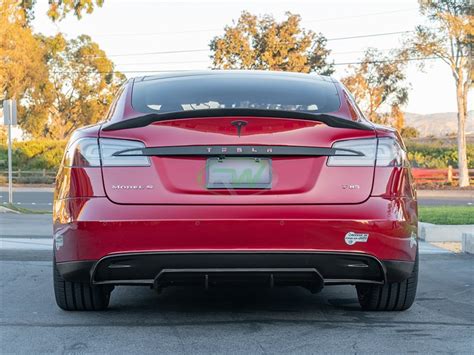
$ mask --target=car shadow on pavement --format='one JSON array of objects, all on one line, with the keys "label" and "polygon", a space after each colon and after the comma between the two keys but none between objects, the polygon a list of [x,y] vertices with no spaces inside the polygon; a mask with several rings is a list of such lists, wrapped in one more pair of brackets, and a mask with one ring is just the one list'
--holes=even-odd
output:
[{"label": "car shadow on pavement", "polygon": [[218,287],[207,289],[196,287],[172,287],[164,289],[161,294],[146,288],[130,288],[118,287],[112,294],[109,310],[112,311],[124,308],[131,312],[136,311],[177,312],[198,312],[202,313],[231,312],[249,313],[262,312],[292,312],[297,313],[325,311],[331,308],[347,311],[360,311],[354,287],[348,286],[332,286],[317,294],[313,294],[301,287],[278,287],[273,289],[257,287]]}]

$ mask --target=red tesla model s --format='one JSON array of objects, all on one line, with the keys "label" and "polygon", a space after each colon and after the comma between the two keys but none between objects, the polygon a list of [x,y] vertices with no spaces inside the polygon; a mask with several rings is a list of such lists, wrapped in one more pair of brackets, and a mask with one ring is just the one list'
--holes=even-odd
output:
[{"label": "red tesla model s", "polygon": [[112,290],[118,285],[148,285],[158,290],[175,285],[213,287],[222,284],[248,284],[269,287],[296,285],[317,293],[326,285],[355,284],[361,307],[367,310],[399,311],[407,309],[414,303],[418,274],[417,212],[416,193],[402,140],[394,129],[373,124],[364,117],[347,89],[334,78],[309,74],[250,71],[203,71],[146,76],[128,80],[118,94],[103,122],[76,130],[68,143],[57,179],[54,207],[54,289],[58,307],[67,310],[99,310],[107,308]]}]

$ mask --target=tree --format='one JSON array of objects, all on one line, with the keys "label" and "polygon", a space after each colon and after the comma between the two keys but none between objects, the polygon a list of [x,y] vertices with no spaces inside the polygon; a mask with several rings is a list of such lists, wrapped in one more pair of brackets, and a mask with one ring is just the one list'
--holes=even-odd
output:
[{"label": "tree", "polygon": [[[18,100],[19,124],[24,131],[34,137],[48,137],[58,139],[66,138],[72,130],[81,125],[97,122],[104,114],[117,88],[124,79],[123,75],[114,71],[113,63],[108,59],[103,51],[86,35],[67,42],[61,35],[51,38],[33,34],[29,23],[34,17],[35,0],[0,0],[0,59],[0,99],[11,98]],[[52,20],[61,20],[67,13],[72,12],[80,19],[83,12],[91,13],[95,6],[102,6],[104,0],[50,0],[48,15]]]},{"label": "tree", "polygon": [[420,0],[420,12],[431,22],[426,26],[421,25],[416,27],[414,35],[407,40],[407,53],[414,57],[423,58],[438,58],[449,66],[454,80],[457,100],[458,118],[458,132],[457,136],[458,150],[459,186],[469,186],[468,165],[466,147],[466,129],[467,111],[468,91],[472,86],[472,39],[474,35],[474,19],[473,6],[469,4],[469,0]]},{"label": "tree", "polygon": [[63,19],[69,12],[73,12],[75,16],[79,19],[81,19],[83,11],[89,14],[93,12],[96,6],[101,7],[103,4],[104,0],[49,0],[49,5],[48,16],[54,21]]},{"label": "tree", "polygon": [[0,69],[0,100],[8,98],[19,99],[27,89],[32,87],[37,83],[44,81],[47,77],[47,69],[43,62],[44,52],[39,43],[28,26],[26,26],[27,21],[24,13],[21,9],[17,7],[17,1],[13,0],[2,0],[0,3],[0,32],[0,56],[1,60]]},{"label": "tree", "polygon": [[[48,17],[54,21],[59,21],[65,18],[68,13],[73,12],[78,19],[82,19],[83,11],[89,14],[94,11],[95,7],[102,7],[104,0],[49,0],[49,7],[47,13]],[[28,22],[34,19],[34,7],[37,0],[18,0],[16,1],[24,11]]]},{"label": "tree", "polygon": [[419,133],[417,129],[413,127],[407,126],[409,127],[403,127],[400,131],[401,136],[405,139],[416,138],[420,137],[419,136]]},{"label": "tree", "polygon": [[[44,51],[40,48],[39,43],[28,26],[26,14],[18,6],[18,0],[1,0],[0,6],[0,101],[9,98],[17,99],[23,96],[24,92],[38,82],[43,81],[47,78],[47,69],[42,60],[44,55]],[[0,144],[6,143],[7,130],[6,126],[0,126]]]},{"label": "tree", "polygon": [[80,126],[95,123],[103,118],[118,88],[124,80],[123,74],[114,71],[114,65],[106,56],[104,51],[85,34],[75,39],[68,41],[61,35],[53,37],[40,37],[46,54],[45,59],[46,64],[49,69],[49,81],[36,87],[23,98],[19,118],[19,122],[22,128],[33,136],[60,139],[66,139],[72,131]]},{"label": "tree", "polygon": [[404,60],[400,59],[396,53],[384,55],[379,51],[370,47],[365,53],[361,63],[356,66],[349,66],[350,72],[348,76],[342,79],[342,81],[354,96],[356,102],[366,114],[370,120],[377,123],[390,124],[400,130],[404,125],[404,117],[401,108],[408,100],[408,87],[404,85],[406,64]]},{"label": "tree", "polygon": [[228,69],[249,69],[272,70],[300,72],[315,72],[328,75],[334,72],[333,65],[328,63],[328,57],[331,51],[326,48],[326,38],[321,34],[317,34],[300,28],[301,17],[287,12],[285,21],[277,22],[271,15],[265,15],[261,18],[244,11],[234,26],[226,26],[223,35],[215,37],[210,43],[210,47],[213,53],[211,57],[215,68]]}]

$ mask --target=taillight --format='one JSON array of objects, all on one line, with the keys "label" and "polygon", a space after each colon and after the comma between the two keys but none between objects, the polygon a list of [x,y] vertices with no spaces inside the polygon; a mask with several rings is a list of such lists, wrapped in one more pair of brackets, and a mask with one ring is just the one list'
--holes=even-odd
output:
[{"label": "taillight", "polygon": [[100,138],[99,140],[102,163],[102,166],[150,166],[150,159],[146,156],[131,156],[124,155],[114,156],[115,153],[126,150],[135,149],[140,149],[145,147],[144,143],[137,141],[126,140],[116,139]]},{"label": "taillight", "polygon": [[114,153],[130,149],[139,149],[145,147],[144,143],[136,141],[116,139],[96,138],[81,138],[74,142],[69,146],[64,159],[64,166],[73,167],[92,167],[107,166],[149,166],[150,162],[148,156],[114,156]]},{"label": "taillight", "polygon": [[332,147],[336,149],[336,155],[338,148],[343,149],[347,149],[359,152],[363,154],[359,156],[351,156],[341,155],[329,156],[327,164],[329,166],[374,166],[375,160],[375,156],[377,145],[377,138],[372,139],[358,139],[335,142]]},{"label": "taillight", "polygon": [[400,146],[396,140],[388,137],[382,137],[384,138],[359,139],[340,141],[333,144],[332,148],[339,149],[337,148],[353,150],[364,154],[359,156],[351,156],[341,155],[329,156],[327,164],[329,166],[391,166],[404,166],[406,163],[406,153]]},{"label": "taillight", "polygon": [[394,167],[407,166],[408,162],[405,151],[401,148],[398,142],[394,139],[387,137],[377,139],[378,140],[377,157],[376,166],[389,166]]},{"label": "taillight", "polygon": [[65,155],[64,162],[64,166],[73,167],[91,167],[100,166],[100,155],[98,143],[98,138],[81,138],[72,143],[68,148]]}]

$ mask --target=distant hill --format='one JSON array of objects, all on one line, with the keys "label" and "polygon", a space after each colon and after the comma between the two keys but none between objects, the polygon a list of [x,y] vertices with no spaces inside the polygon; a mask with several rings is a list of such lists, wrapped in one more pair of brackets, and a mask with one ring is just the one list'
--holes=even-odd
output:
[{"label": "distant hill", "polygon": [[[439,137],[443,137],[447,135],[454,134],[457,132],[457,113],[453,112],[426,114],[418,114],[405,112],[405,126],[413,127],[418,130],[420,137],[426,137],[430,136]],[[474,111],[469,111],[466,126],[466,133],[469,135],[474,134]]]}]

